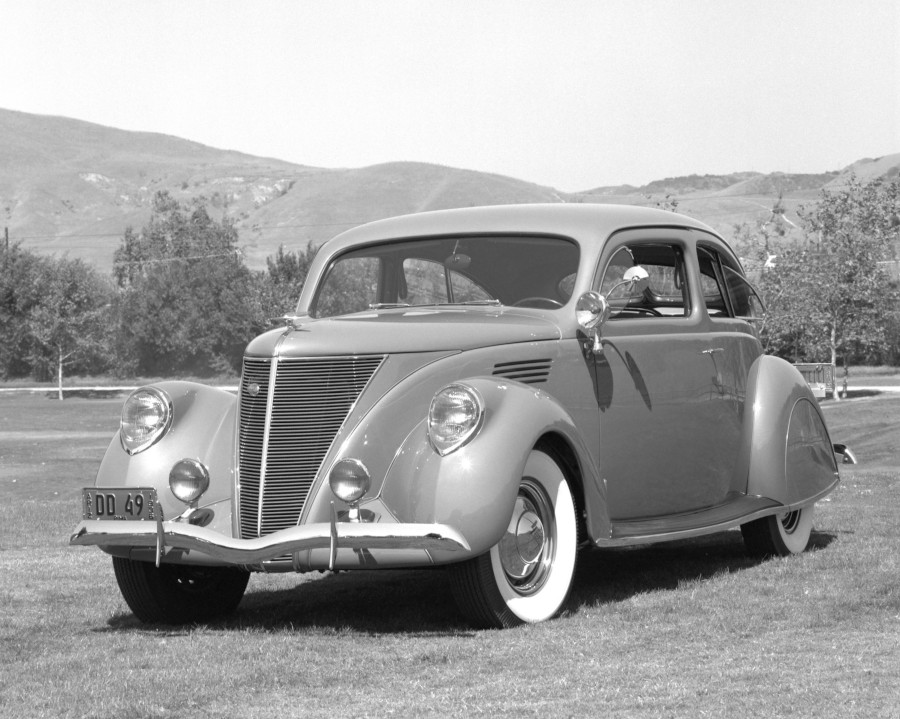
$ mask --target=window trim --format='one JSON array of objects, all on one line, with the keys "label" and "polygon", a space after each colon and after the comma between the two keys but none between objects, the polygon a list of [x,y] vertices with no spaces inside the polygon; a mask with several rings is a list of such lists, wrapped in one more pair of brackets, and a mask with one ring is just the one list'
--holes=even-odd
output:
[{"label": "window trim", "polygon": [[679,321],[696,321],[697,317],[694,296],[696,288],[688,267],[690,262],[691,243],[669,230],[649,229],[623,230],[607,239],[607,246],[601,254],[594,272],[590,286],[592,290],[600,292],[613,258],[625,247],[632,255],[631,248],[641,245],[646,246],[653,245],[666,247],[675,251],[680,259],[681,270],[684,284],[683,303],[685,314],[656,316],[648,314],[636,313],[632,316],[610,316],[610,322],[620,323],[638,319],[643,323],[655,320],[663,320],[666,324]]},{"label": "window trim", "polygon": [[[750,281],[737,258],[732,256],[727,259],[734,260],[733,264],[724,262],[722,248],[708,239],[697,241],[698,264],[700,251],[708,252],[711,256],[717,276],[717,280],[725,290],[724,295],[728,310],[730,319],[737,319],[748,322],[761,322],[768,310],[762,295],[754,284]],[[737,312],[731,290],[725,272],[726,268],[735,274],[749,289],[759,302],[762,312],[762,317],[757,317],[742,315]]]}]

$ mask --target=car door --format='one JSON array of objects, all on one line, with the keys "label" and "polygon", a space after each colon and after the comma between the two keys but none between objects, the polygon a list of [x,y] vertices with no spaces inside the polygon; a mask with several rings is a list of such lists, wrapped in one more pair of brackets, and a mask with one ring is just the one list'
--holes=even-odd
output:
[{"label": "car door", "polygon": [[[718,370],[719,356],[727,351],[710,336],[710,326],[700,288],[695,236],[685,229],[627,231],[612,237],[602,256],[594,287],[608,298],[612,313],[602,329],[602,351],[594,355],[599,418],[601,471],[606,485],[611,520],[634,520],[690,512],[724,503],[732,490],[733,456],[740,438],[731,422],[722,424],[723,415],[736,410],[722,399],[721,386],[726,376]],[[650,274],[650,287],[636,295],[617,284],[628,265],[641,265]]]},{"label": "car door", "polygon": [[[716,238],[709,236],[698,241],[697,254],[703,303],[709,319],[711,356],[716,374],[715,387],[718,394],[715,400],[722,410],[716,415],[721,423],[720,440],[733,463],[728,469],[733,473],[738,457],[745,418],[745,405],[748,375],[753,364],[763,352],[753,323],[763,318],[765,309],[755,290],[745,277],[736,259],[728,248]],[[729,490],[733,494],[746,492],[746,478],[733,476]]]}]

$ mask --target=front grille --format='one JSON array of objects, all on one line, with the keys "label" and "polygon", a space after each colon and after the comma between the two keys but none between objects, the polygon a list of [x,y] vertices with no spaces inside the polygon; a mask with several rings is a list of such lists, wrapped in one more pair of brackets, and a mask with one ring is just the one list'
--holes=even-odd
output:
[{"label": "front grille", "polygon": [[245,358],[240,391],[239,436],[239,512],[240,536],[246,539],[262,536],[297,524],[312,484],[333,441],[363,390],[383,360],[383,355],[333,358],[293,358],[263,359]]},{"label": "front grille", "polygon": [[537,359],[531,360],[507,362],[496,364],[493,371],[493,376],[499,376],[529,384],[543,383],[547,381],[552,363],[552,359]]}]

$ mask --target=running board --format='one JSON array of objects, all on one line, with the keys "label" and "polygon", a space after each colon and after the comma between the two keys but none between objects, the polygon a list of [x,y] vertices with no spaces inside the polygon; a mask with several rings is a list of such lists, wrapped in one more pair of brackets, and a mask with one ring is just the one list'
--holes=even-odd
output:
[{"label": "running board", "polygon": [[741,495],[726,503],[699,511],[667,516],[612,522],[610,539],[597,542],[598,546],[613,544],[637,544],[693,537],[727,530],[733,527],[773,513],[773,509],[784,506],[770,499],[753,496]]}]

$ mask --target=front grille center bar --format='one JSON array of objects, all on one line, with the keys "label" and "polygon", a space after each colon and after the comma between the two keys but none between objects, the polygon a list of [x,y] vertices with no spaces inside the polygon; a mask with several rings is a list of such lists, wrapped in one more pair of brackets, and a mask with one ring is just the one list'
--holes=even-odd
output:
[{"label": "front grille center bar", "polygon": [[257,523],[257,536],[262,536],[264,499],[268,451],[275,394],[278,363],[279,357],[273,357],[270,368],[265,417],[262,455],[260,465]]}]

